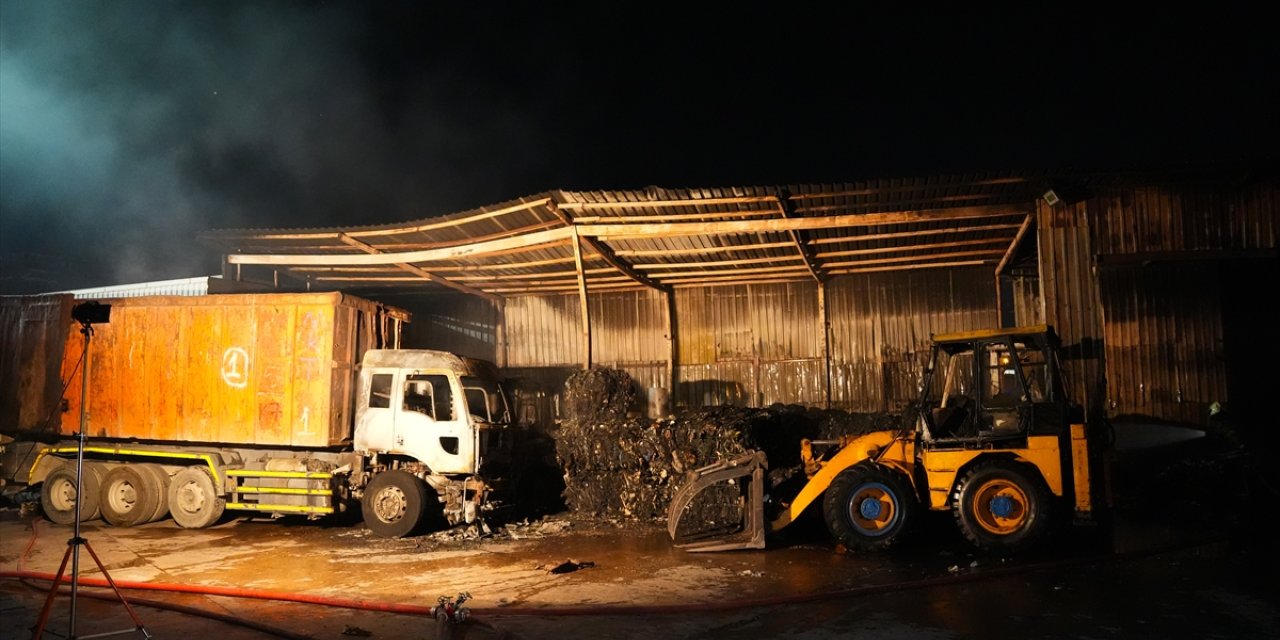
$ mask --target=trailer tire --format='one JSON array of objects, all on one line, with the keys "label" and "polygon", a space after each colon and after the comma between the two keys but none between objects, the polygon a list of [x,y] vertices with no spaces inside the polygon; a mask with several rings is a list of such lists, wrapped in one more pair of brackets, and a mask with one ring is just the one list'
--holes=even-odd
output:
[{"label": "trailer tire", "polygon": [[169,515],[168,494],[168,489],[170,485],[170,477],[162,465],[151,463],[136,464],[139,471],[151,475],[151,481],[144,486],[156,496],[156,507],[146,522],[156,522],[164,519]]},{"label": "trailer tire", "polygon": [[[77,498],[75,465],[63,464],[49,473],[43,482],[41,489],[41,506],[46,517],[55,524],[70,525],[75,523]],[[80,510],[81,522],[91,521],[101,516],[100,503],[100,490],[103,473],[102,469],[96,464],[85,462],[83,466],[84,472],[81,490],[84,499]]]},{"label": "trailer tire", "polygon": [[182,468],[173,478],[167,491],[169,511],[174,520],[180,527],[198,529],[207,527],[215,523],[222,515],[225,509],[225,499],[217,491],[211,475],[199,465]]},{"label": "trailer tire", "polygon": [[1038,476],[1027,472],[1023,466],[1006,460],[993,460],[973,466],[957,483],[953,492],[952,505],[953,515],[964,537],[977,549],[991,553],[1016,553],[1030,548],[1040,541],[1050,526],[1051,497],[1047,488]]},{"label": "trailer tire", "polygon": [[105,474],[101,486],[100,502],[103,520],[112,526],[129,527],[150,522],[157,509],[158,503],[166,501],[167,497],[156,493],[156,480],[150,471],[139,468],[145,465],[133,464],[122,464],[112,468]]},{"label": "trailer tire", "polygon": [[863,463],[855,465],[839,473],[832,481],[825,493],[823,505],[824,519],[831,534],[846,547],[863,551],[883,551],[894,547],[914,525],[920,506],[910,483],[899,473],[883,465]]},{"label": "trailer tire", "polygon": [[428,493],[425,483],[419,478],[403,471],[395,470],[376,475],[365,488],[361,505],[363,518],[369,529],[380,537],[397,538],[404,537],[414,532],[420,525],[424,515]]}]

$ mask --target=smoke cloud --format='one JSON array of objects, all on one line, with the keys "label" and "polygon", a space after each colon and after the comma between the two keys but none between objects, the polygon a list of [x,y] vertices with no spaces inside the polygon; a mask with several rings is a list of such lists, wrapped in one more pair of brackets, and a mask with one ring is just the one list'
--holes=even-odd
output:
[{"label": "smoke cloud", "polygon": [[[538,140],[520,116],[485,103],[461,110],[458,99],[490,100],[466,88],[468,80],[451,57],[419,59],[407,70],[385,69],[386,45],[376,35],[395,17],[348,5],[275,2],[160,3],[146,2],[28,2],[3,0],[0,29],[0,293],[26,293],[217,273],[217,253],[194,242],[196,233],[212,228],[309,227],[384,223],[446,213],[549,188],[535,177],[482,170],[484,152],[532,160]],[[460,27],[443,15],[440,29]]]}]

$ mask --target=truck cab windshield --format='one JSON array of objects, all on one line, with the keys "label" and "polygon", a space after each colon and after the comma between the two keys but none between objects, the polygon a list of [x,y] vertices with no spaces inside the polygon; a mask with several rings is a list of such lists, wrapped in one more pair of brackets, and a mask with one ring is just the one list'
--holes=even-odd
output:
[{"label": "truck cab windshield", "polygon": [[469,413],[476,419],[484,422],[497,423],[505,423],[510,421],[510,415],[504,391],[499,383],[493,380],[469,376],[462,376],[461,381]]}]

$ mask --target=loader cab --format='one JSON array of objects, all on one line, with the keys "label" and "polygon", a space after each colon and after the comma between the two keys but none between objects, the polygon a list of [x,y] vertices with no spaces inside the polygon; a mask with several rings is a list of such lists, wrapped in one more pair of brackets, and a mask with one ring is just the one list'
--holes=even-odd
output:
[{"label": "loader cab", "polygon": [[511,414],[505,393],[492,367],[484,362],[444,352],[425,350],[372,350],[365,353],[356,400],[356,426],[353,446],[362,453],[403,455],[424,463],[433,474],[475,474],[490,457],[499,455]]},{"label": "loader cab", "polygon": [[1067,418],[1056,360],[1057,340],[1051,329],[1043,325],[1030,327],[935,336],[930,362],[925,371],[918,428],[925,443],[968,445],[985,442],[1023,439],[1029,435],[1059,433],[1066,428]]}]

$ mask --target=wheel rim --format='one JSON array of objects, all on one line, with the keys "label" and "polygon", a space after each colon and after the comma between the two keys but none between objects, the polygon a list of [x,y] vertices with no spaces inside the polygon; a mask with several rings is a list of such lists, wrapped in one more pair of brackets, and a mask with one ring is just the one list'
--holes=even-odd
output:
[{"label": "wheel rim", "polygon": [[397,521],[403,518],[407,511],[408,500],[404,492],[399,487],[386,487],[377,494],[373,503],[374,514],[381,522],[390,523]]},{"label": "wheel rim", "polygon": [[138,502],[138,489],[131,482],[121,481],[113,484],[106,493],[107,501],[113,511],[123,514],[132,511]]},{"label": "wheel rim", "polygon": [[976,493],[972,506],[974,521],[987,532],[999,535],[1007,535],[1018,531],[1027,523],[1030,512],[1028,508],[1030,501],[1025,491],[1016,483],[1001,479],[996,479],[983,484]]},{"label": "wheel rim", "polygon": [[69,511],[74,509],[77,495],[75,483],[65,478],[60,478],[56,480],[50,492],[50,501],[55,509],[59,511]]},{"label": "wheel rim", "polygon": [[195,514],[201,512],[205,507],[205,497],[204,493],[196,482],[189,481],[181,485],[178,490],[176,495],[177,499],[177,506],[180,511],[191,514]]},{"label": "wheel rim", "polygon": [[868,483],[859,487],[851,494],[848,510],[851,524],[862,534],[873,537],[883,535],[895,524],[898,514],[897,504],[892,491],[883,483]]}]

